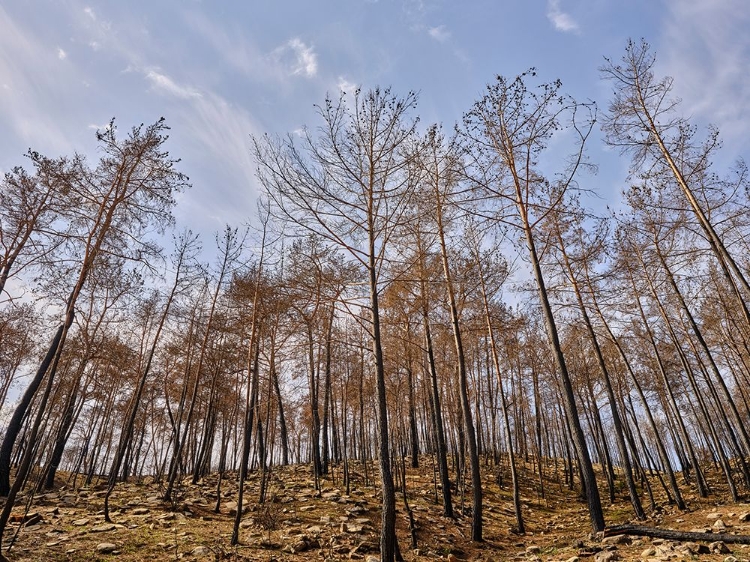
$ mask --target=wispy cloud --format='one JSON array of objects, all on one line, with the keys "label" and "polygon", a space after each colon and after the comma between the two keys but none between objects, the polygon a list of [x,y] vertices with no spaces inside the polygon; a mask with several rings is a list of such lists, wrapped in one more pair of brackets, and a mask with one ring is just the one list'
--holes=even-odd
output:
[{"label": "wispy cloud", "polygon": [[438,26],[429,28],[428,31],[429,36],[439,42],[446,42],[451,36],[450,32],[445,25],[440,25]]},{"label": "wispy cloud", "polygon": [[578,23],[567,13],[562,10],[560,6],[560,0],[548,0],[547,5],[547,17],[556,30],[567,33],[578,33],[580,30]]},{"label": "wispy cloud", "polygon": [[57,53],[58,59],[63,60],[64,60],[67,58],[67,54],[62,48],[58,47],[57,49]]},{"label": "wispy cloud", "polygon": [[195,222],[196,217],[203,216],[208,219],[211,229],[219,228],[226,223],[239,224],[246,221],[259,191],[258,184],[254,174],[255,164],[252,158],[251,135],[259,135],[261,129],[247,111],[213,92],[207,92],[202,97],[193,99],[179,109],[178,123],[182,134],[189,141],[184,148],[185,161],[190,160],[195,167],[213,171],[211,182],[204,181],[193,186],[189,200],[182,202],[178,213],[184,214],[185,220]]},{"label": "wispy cloud", "polygon": [[291,39],[272,53],[272,58],[280,64],[286,67],[291,75],[299,75],[310,78],[316,76],[318,67],[317,56],[312,47],[307,45],[300,39],[296,37]]},{"label": "wispy cloud", "polygon": [[664,73],[675,77],[675,94],[683,99],[682,112],[715,124],[720,128],[728,151],[734,145],[743,146],[750,124],[750,75],[747,71],[750,54],[750,36],[746,33],[750,25],[750,15],[744,0],[683,0],[668,4],[670,12],[665,19],[667,24],[660,42],[663,46],[657,54],[657,60]]},{"label": "wispy cloud", "polygon": [[58,63],[66,54],[58,47],[42,42],[25,28],[22,22],[16,21],[0,5],[0,85],[0,129],[29,146],[41,151],[54,154],[70,150],[70,136],[63,131],[70,123],[68,115],[55,115],[54,119],[49,116],[48,108],[58,104],[60,96],[70,95],[70,83],[81,79],[75,69]]},{"label": "wispy cloud", "polygon": [[145,77],[151,84],[153,89],[161,93],[176,97],[181,99],[200,98],[202,94],[190,86],[179,84],[165,74],[155,69],[147,69],[143,72]]}]

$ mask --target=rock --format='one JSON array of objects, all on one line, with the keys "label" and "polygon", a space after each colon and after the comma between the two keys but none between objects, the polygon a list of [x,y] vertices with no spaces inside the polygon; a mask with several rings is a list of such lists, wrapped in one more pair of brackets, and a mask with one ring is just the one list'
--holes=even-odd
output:
[{"label": "rock", "polygon": [[73,506],[77,503],[78,497],[74,495],[65,495],[60,498],[60,500],[64,505],[68,507]]},{"label": "rock", "polygon": [[604,537],[601,541],[601,545],[609,545],[630,544],[630,537],[626,535],[613,535],[615,536]]},{"label": "rock", "polygon": [[738,560],[736,557],[732,556],[728,556],[724,558],[723,562],[738,562]]},{"label": "rock", "polygon": [[541,547],[537,545],[531,545],[526,547],[526,553],[529,554],[539,554],[541,551]]},{"label": "rock", "polygon": [[33,526],[41,522],[42,518],[41,514],[37,512],[32,512],[34,513],[29,513],[26,517],[24,522],[24,526],[27,527]]},{"label": "rock", "polygon": [[[227,510],[229,515],[232,516],[236,515],[238,506],[237,502],[232,501],[226,503],[223,507]],[[242,513],[244,514],[249,512],[249,506],[246,504],[243,505]]]},{"label": "rock", "polygon": [[149,513],[151,511],[147,508],[140,507],[142,508],[136,508],[131,511],[132,515],[145,515]]},{"label": "rock", "polygon": [[106,532],[114,530],[117,528],[114,524],[107,523],[103,523],[103,524],[98,525],[91,528],[91,532]]},{"label": "rock", "polygon": [[453,554],[452,553],[448,555],[447,560],[449,562],[458,562],[458,558]]},{"label": "rock", "polygon": [[564,562],[580,562],[580,558],[577,556],[573,556],[571,557]]},{"label": "rock", "polygon": [[615,551],[601,551],[603,552],[596,553],[594,557],[594,562],[612,562],[621,559],[620,555]]},{"label": "rock", "polygon": [[365,558],[365,562],[380,562],[380,559],[381,558],[369,555]]},{"label": "rock", "polygon": [[641,557],[644,558],[652,557],[656,555],[657,553],[656,549],[652,547],[645,550],[641,553]]},{"label": "rock", "polygon": [[708,519],[719,519],[721,516],[721,514],[717,512],[713,512],[706,515],[707,520]]},{"label": "rock", "polygon": [[750,512],[745,512],[738,516],[739,521],[743,522],[747,522],[750,521]]},{"label": "rock", "polygon": [[116,545],[112,543],[99,543],[96,547],[97,552],[104,554],[110,554],[114,553],[117,549]]},{"label": "rock", "polygon": [[196,556],[208,556],[213,555],[213,552],[207,547],[202,545],[195,548],[191,551],[191,555]]},{"label": "rock", "polygon": [[724,542],[720,541],[709,543],[708,547],[710,552],[712,553],[725,554],[729,554],[731,551]]},{"label": "rock", "polygon": [[79,519],[72,521],[72,525],[77,526],[84,526],[88,524],[90,519],[86,518],[81,518],[83,519]]},{"label": "rock", "polygon": [[716,530],[725,530],[727,527],[723,520],[722,519],[718,519],[713,523],[713,528]]},{"label": "rock", "polygon": [[680,550],[682,550],[691,555],[705,554],[710,552],[708,547],[704,545],[693,542],[685,542],[680,546]]},{"label": "rock", "polygon": [[311,511],[316,509],[316,506],[312,505],[307,505],[299,508],[299,511],[304,512],[306,512]]}]

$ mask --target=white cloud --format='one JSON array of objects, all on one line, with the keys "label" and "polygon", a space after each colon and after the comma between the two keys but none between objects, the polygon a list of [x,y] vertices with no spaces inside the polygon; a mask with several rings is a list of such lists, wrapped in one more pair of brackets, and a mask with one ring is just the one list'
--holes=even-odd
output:
[{"label": "white cloud", "polygon": [[446,42],[451,36],[450,32],[445,25],[440,25],[428,29],[428,34],[434,39],[440,42]]},{"label": "white cloud", "polygon": [[151,84],[153,89],[161,92],[181,99],[200,98],[202,94],[191,87],[182,85],[177,83],[168,76],[154,69],[148,69],[143,72],[146,78]]},{"label": "white cloud", "polygon": [[340,91],[347,94],[354,94],[357,88],[356,84],[347,80],[347,79],[342,76],[339,76],[337,86]]},{"label": "white cloud", "polygon": [[83,11],[91,20],[96,21],[97,19],[96,15],[91,7],[85,7]]},{"label": "white cloud", "polygon": [[58,47],[57,52],[58,59],[63,60],[67,58],[67,54],[62,48]]},{"label": "white cloud", "polygon": [[547,17],[554,26],[556,30],[568,33],[579,33],[579,25],[570,15],[562,11],[560,7],[560,0],[548,0],[547,7]]},{"label": "white cloud", "polygon": [[316,76],[317,72],[317,56],[312,47],[307,45],[297,37],[291,39],[272,53],[273,59],[287,68],[288,72],[292,75],[301,75],[310,78]]}]

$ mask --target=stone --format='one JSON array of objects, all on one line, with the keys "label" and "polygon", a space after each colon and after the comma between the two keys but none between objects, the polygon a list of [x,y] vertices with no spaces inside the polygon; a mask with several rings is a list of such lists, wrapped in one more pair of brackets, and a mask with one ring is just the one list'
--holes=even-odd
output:
[{"label": "stone", "polygon": [[191,555],[196,556],[208,556],[213,555],[213,552],[207,547],[202,545],[195,548],[191,551]]},{"label": "stone", "polygon": [[630,544],[630,538],[626,535],[615,535],[613,536],[604,537],[601,541],[601,545],[611,545]]},{"label": "stone", "polygon": [[117,545],[113,543],[99,543],[96,548],[97,552],[104,554],[110,554],[114,553],[117,549]]},{"label": "stone", "polygon": [[615,551],[603,551],[595,554],[594,559],[595,562],[612,562],[621,559],[620,555]]},{"label": "stone", "polygon": [[146,508],[140,507],[142,508],[137,508],[133,509],[131,513],[134,515],[145,515],[149,513],[151,511],[147,508]]},{"label": "stone", "polygon": [[750,520],[750,512],[745,512],[741,514],[740,514],[738,518],[740,522],[749,522]]},{"label": "stone", "polygon": [[716,530],[725,530],[727,527],[723,520],[722,519],[718,519],[713,523],[713,528]]},{"label": "stone", "polygon": [[36,512],[28,514],[25,519],[24,524],[25,527],[28,527],[36,525],[42,521],[42,517],[40,513]]},{"label": "stone", "polygon": [[708,547],[711,553],[725,554],[729,554],[731,551],[723,541],[717,541],[709,544]]},{"label": "stone", "polygon": [[88,524],[90,519],[86,518],[81,518],[83,519],[79,519],[72,521],[72,525],[77,526],[84,526]]},{"label": "stone", "polygon": [[573,556],[571,557],[564,562],[580,562],[580,558],[577,556]]},{"label": "stone", "polygon": [[115,524],[105,523],[98,525],[91,528],[91,532],[106,532],[114,530],[117,528]]},{"label": "stone", "polygon": [[723,562],[738,562],[738,559],[735,557],[731,555],[724,558]]},{"label": "stone", "polygon": [[60,498],[60,500],[64,505],[68,507],[73,506],[77,503],[78,497],[74,495],[65,495]]},{"label": "stone", "polygon": [[458,558],[453,554],[452,553],[448,555],[447,560],[449,562],[458,562]]},{"label": "stone", "polygon": [[641,557],[644,558],[652,557],[656,555],[657,553],[656,549],[652,547],[646,549],[641,553]]},{"label": "stone", "polygon": [[712,512],[706,515],[707,520],[708,519],[717,519],[721,518],[721,514],[717,512]]},{"label": "stone", "polygon": [[526,553],[529,554],[539,554],[541,551],[541,547],[537,545],[531,545],[526,547]]},{"label": "stone", "polygon": [[708,553],[708,548],[704,545],[693,542],[686,542],[679,546],[681,550],[683,550],[692,555],[696,555],[702,553]]},{"label": "stone", "polygon": [[[229,515],[232,516],[236,515],[238,506],[237,502],[231,501],[232,502],[227,502],[224,506],[225,509],[227,509]],[[249,506],[246,504],[243,505],[242,513],[244,514],[249,512]]]}]

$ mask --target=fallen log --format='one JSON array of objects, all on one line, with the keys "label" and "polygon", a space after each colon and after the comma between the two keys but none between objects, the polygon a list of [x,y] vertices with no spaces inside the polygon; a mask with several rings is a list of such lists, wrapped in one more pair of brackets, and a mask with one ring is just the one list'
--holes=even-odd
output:
[{"label": "fallen log", "polygon": [[682,542],[714,542],[721,541],[725,543],[744,544],[750,544],[750,535],[738,535],[722,533],[682,531],[651,527],[640,525],[618,525],[610,527],[604,529],[603,536],[627,535],[644,536]]}]

